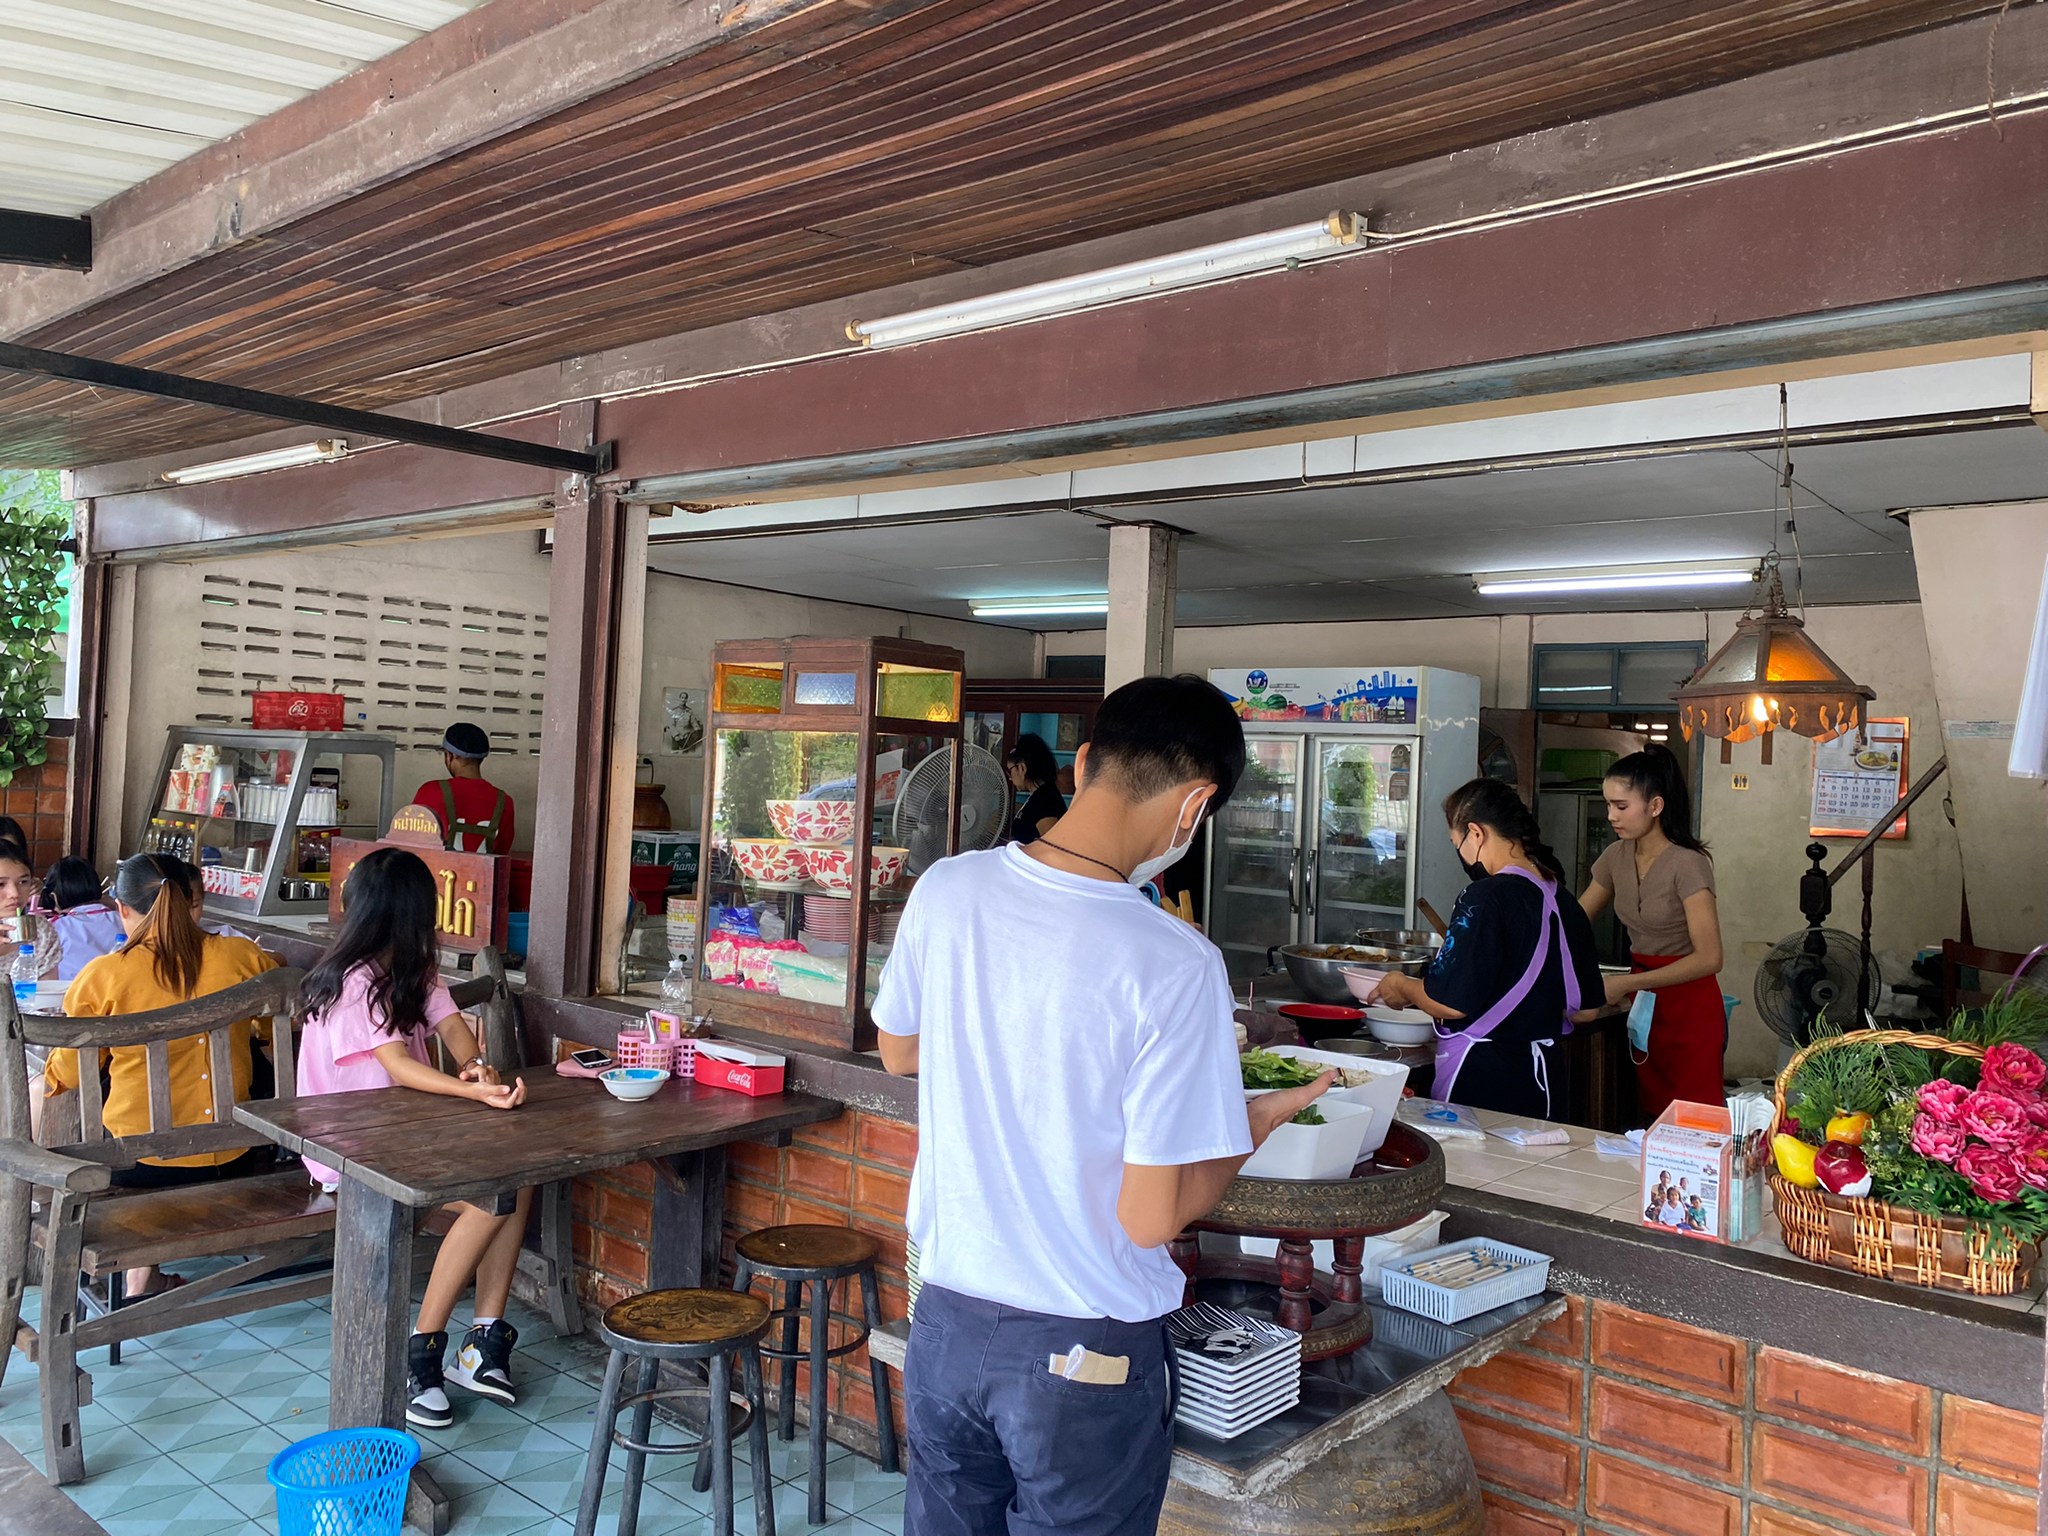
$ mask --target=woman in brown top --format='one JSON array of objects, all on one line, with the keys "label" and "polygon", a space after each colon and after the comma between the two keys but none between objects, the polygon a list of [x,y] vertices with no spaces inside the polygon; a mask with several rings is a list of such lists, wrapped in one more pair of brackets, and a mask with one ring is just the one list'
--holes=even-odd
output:
[{"label": "woman in brown top", "polygon": [[1724,956],[1715,900],[1713,865],[1706,848],[1692,832],[1689,798],[1680,766],[1669,749],[1656,745],[1621,759],[1604,779],[1609,820],[1618,838],[1596,861],[1580,902],[1590,920],[1611,904],[1630,937],[1634,973],[1606,977],[1607,1001],[1625,1005],[1640,991],[1655,997],[1647,1054],[1636,1058],[1640,1109],[1646,1120],[1654,1120],[1674,1100],[1720,1105],[1724,1098],[1723,1073],[1727,1018],[1717,977]]}]

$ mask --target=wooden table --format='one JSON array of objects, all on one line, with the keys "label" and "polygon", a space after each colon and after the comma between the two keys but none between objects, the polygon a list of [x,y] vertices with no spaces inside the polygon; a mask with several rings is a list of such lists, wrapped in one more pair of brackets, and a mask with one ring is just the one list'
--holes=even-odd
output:
[{"label": "wooden table", "polygon": [[[460,1200],[508,1212],[518,1190],[645,1160],[657,1164],[649,1263],[651,1288],[717,1285],[727,1146],[734,1141],[782,1142],[797,1127],[838,1117],[844,1107],[835,1101],[794,1093],[758,1098],[673,1080],[648,1101],[617,1102],[597,1082],[542,1070],[524,1074],[529,1098],[516,1112],[495,1110],[465,1099],[396,1088],[237,1105],[236,1119],[286,1148],[339,1170],[330,1395],[330,1427],[403,1426],[415,1212]],[[448,1528],[448,1501],[429,1474],[416,1472],[408,1520],[437,1535]]]}]

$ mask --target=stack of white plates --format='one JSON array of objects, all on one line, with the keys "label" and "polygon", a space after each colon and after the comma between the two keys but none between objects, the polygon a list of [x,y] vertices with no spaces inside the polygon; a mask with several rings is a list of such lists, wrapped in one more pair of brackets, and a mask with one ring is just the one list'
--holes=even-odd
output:
[{"label": "stack of white plates", "polygon": [[907,1319],[914,1319],[915,1307],[921,1287],[921,1264],[919,1251],[915,1241],[907,1241],[906,1246],[906,1277],[908,1292]]},{"label": "stack of white plates", "polygon": [[1217,1439],[1231,1439],[1292,1408],[1300,1399],[1302,1335],[1277,1325],[1211,1305],[1197,1304],[1170,1315],[1166,1325],[1175,1347],[1180,1390],[1177,1422]]}]

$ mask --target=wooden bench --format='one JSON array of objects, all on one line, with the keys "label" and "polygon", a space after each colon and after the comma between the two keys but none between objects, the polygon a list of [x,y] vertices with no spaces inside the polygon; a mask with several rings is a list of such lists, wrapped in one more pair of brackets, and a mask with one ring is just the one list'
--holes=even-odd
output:
[{"label": "wooden bench", "polygon": [[[114,1017],[56,1018],[18,1014],[9,991],[0,990],[0,1336],[39,1364],[46,1465],[56,1484],[77,1483],[85,1474],[78,1410],[90,1400],[91,1378],[76,1364],[79,1352],[136,1337],[321,1295],[330,1290],[335,1204],[298,1166],[170,1190],[124,1190],[111,1186],[110,1175],[141,1160],[270,1145],[232,1118],[232,1024],[255,1016],[272,1018],[272,1056],[280,1101],[295,1098],[297,1036],[291,1022],[302,974],[288,968],[170,1009]],[[145,1049],[151,1128],[146,1134],[109,1138],[101,1124],[103,1086],[97,1071],[80,1072],[78,1143],[56,1148],[38,1147],[30,1133],[28,1046],[80,1048],[89,1060],[102,1048],[137,1045]],[[538,1286],[554,1326],[565,1334],[581,1331],[573,1284],[567,1185],[555,1185],[541,1195],[537,1247],[522,1255],[521,1272]],[[514,1005],[497,956],[486,950],[474,979],[450,990],[458,1005],[478,1013],[485,1056],[502,1070],[517,1070],[519,1036]],[[196,1035],[207,1036],[213,1101],[211,1124],[171,1126],[169,1042]],[[122,1299],[116,1278],[130,1267],[237,1256],[242,1262],[146,1298]],[[21,1323],[21,1299],[39,1252],[43,1305],[39,1328]],[[92,1294],[95,1281],[108,1282],[105,1301]],[[0,1349],[0,1381],[12,1351]],[[42,1215],[30,1207],[40,1191]]]}]

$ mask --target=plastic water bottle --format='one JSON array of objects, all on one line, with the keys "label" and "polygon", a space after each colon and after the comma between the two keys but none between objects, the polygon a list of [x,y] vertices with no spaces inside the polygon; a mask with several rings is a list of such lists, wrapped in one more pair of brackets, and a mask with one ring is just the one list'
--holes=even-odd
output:
[{"label": "plastic water bottle", "polygon": [[23,943],[9,964],[14,1001],[18,1011],[27,1011],[34,1001],[38,976],[34,944]]},{"label": "plastic water bottle", "polygon": [[686,963],[680,956],[672,959],[668,970],[661,984],[661,994],[669,1011],[687,1014],[687,1009],[693,997],[693,984]]}]

